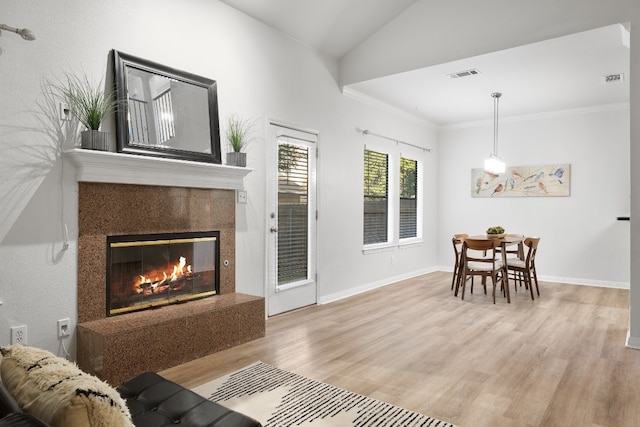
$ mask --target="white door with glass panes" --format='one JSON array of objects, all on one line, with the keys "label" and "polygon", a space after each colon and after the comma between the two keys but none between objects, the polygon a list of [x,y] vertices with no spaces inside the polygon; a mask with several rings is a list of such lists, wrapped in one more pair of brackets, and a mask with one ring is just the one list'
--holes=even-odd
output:
[{"label": "white door with glass panes", "polygon": [[267,293],[267,307],[269,316],[317,303],[316,272],[316,163],[318,134],[271,121],[267,133],[268,146],[267,151],[268,176],[267,261],[268,274]]}]

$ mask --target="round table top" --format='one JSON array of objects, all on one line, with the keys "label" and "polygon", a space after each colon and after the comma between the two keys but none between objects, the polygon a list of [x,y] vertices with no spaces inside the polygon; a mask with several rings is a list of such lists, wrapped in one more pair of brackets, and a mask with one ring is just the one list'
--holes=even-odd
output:
[{"label": "round table top", "polygon": [[489,237],[485,234],[483,235],[479,235],[469,236],[468,239],[481,240],[486,240],[490,239],[508,243],[515,243],[523,241],[525,239],[524,235],[518,234],[509,233],[504,235],[504,237]]}]

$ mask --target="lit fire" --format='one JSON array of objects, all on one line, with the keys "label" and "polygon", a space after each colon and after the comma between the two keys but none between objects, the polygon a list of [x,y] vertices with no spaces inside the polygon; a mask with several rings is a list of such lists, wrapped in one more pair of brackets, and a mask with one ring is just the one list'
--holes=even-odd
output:
[{"label": "lit fire", "polygon": [[186,257],[180,257],[178,264],[174,265],[170,275],[165,271],[157,273],[150,273],[155,277],[142,275],[139,276],[140,280],[135,285],[137,294],[149,295],[163,292],[170,289],[175,290],[181,290],[185,285],[185,279],[191,278],[193,274],[191,265],[186,265]]}]

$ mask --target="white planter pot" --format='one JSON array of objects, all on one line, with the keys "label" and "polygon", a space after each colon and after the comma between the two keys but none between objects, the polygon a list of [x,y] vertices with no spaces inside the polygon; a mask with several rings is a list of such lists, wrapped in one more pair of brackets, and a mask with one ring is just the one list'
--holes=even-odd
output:
[{"label": "white planter pot", "polygon": [[82,132],[81,133],[81,147],[87,149],[99,150],[104,151],[110,151],[109,136],[109,132],[102,131],[98,130],[87,130]]}]

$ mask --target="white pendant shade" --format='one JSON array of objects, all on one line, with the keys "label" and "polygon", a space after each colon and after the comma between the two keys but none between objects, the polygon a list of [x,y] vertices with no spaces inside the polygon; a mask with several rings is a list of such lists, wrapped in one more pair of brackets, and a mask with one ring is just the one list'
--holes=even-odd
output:
[{"label": "white pendant shade", "polygon": [[484,170],[491,173],[496,174],[505,173],[505,164],[499,157],[491,155],[490,157],[485,160],[484,166]]}]

